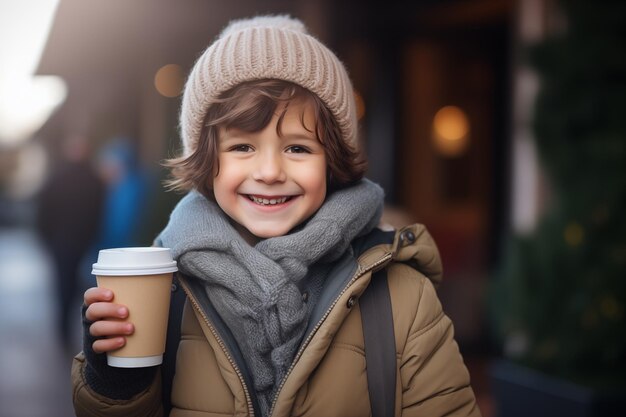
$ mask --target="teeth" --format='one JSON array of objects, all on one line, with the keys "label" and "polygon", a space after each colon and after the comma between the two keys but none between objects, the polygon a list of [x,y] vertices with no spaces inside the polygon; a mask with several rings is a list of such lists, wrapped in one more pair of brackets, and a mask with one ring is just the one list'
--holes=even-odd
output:
[{"label": "teeth", "polygon": [[274,198],[270,199],[264,198],[260,198],[255,196],[249,195],[249,198],[253,201],[258,204],[265,205],[272,205],[284,203],[288,198],[289,197]]}]

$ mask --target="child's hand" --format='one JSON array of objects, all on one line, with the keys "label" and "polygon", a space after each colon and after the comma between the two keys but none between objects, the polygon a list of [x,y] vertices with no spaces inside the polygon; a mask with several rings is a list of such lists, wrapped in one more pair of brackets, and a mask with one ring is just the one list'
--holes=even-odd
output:
[{"label": "child's hand", "polygon": [[113,298],[113,292],[110,290],[96,287],[92,287],[85,291],[84,296],[84,302],[87,307],[85,314],[85,318],[92,323],[89,329],[90,334],[95,337],[104,337],[95,341],[92,346],[95,353],[102,353],[112,351],[120,348],[125,345],[126,341],[125,336],[130,335],[134,332],[134,327],[131,323],[120,321],[128,317],[128,307],[110,302]]}]

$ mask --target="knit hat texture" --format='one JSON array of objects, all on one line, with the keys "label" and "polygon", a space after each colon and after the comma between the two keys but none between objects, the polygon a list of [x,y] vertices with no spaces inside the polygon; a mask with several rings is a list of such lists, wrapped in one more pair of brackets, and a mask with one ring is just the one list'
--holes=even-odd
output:
[{"label": "knit hat texture", "polygon": [[180,125],[184,154],[189,155],[195,150],[201,133],[203,120],[212,101],[222,93],[243,82],[264,79],[279,79],[297,84],[316,94],[325,104],[334,116],[342,133],[343,138],[354,150],[357,146],[357,117],[352,85],[345,68],[335,54],[314,37],[309,34],[301,21],[284,15],[274,16],[265,16],[233,21],[224,29],[215,42],[206,49],[196,62],[186,82],[180,116]]}]

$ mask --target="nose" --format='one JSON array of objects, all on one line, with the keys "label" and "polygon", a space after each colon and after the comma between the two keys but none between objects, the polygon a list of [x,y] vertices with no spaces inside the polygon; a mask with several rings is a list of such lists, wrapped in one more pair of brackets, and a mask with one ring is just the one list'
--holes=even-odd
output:
[{"label": "nose", "polygon": [[260,154],[256,160],[254,170],[252,175],[254,180],[269,184],[286,181],[286,174],[281,157],[278,153],[268,151]]}]

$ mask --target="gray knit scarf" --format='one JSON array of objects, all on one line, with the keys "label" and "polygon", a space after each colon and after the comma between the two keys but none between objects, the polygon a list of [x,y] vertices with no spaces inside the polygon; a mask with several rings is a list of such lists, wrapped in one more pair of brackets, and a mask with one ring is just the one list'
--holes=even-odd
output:
[{"label": "gray knit scarf", "polygon": [[194,191],[183,198],[172,213],[169,223],[156,240],[157,244],[171,249],[181,272],[202,279],[209,299],[234,336],[248,365],[263,415],[269,414],[273,397],[295,356],[314,306],[318,299],[327,274],[336,262],[346,256],[351,256],[350,244],[353,239],[370,231],[378,224],[382,211],[384,191],[377,185],[365,179],[353,186],[331,193],[322,206],[310,219],[286,235],[262,240],[252,247],[235,231],[225,213],[214,203]]}]

